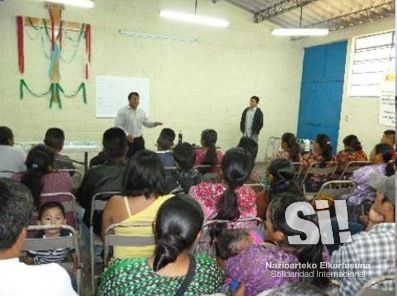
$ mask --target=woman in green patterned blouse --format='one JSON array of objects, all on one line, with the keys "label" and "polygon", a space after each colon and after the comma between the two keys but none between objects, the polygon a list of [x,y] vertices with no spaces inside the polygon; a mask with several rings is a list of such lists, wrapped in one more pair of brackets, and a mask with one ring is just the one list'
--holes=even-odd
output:
[{"label": "woman in green patterned blouse", "polygon": [[219,291],[224,282],[224,274],[212,258],[205,256],[189,256],[189,251],[199,234],[204,220],[203,213],[199,204],[189,197],[173,197],[162,205],[158,212],[155,224],[156,245],[155,254],[151,258],[121,259],[115,260],[102,276],[98,295],[115,296],[137,295],[141,296],[150,295],[198,295],[215,293]]}]

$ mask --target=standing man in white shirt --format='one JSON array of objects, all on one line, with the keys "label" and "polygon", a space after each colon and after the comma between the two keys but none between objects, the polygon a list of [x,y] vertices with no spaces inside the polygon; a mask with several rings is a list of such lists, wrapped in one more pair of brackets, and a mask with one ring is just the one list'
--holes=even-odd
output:
[{"label": "standing man in white shirt", "polygon": [[4,178],[0,178],[0,278],[0,296],[28,296],[32,295],[49,296],[77,296],[76,292],[72,288],[71,280],[66,270],[58,264],[54,263],[39,265],[27,265],[19,261],[19,256],[27,234],[27,228],[33,207],[33,199],[31,194],[27,188],[23,185],[10,179]]},{"label": "standing man in white shirt", "polygon": [[252,96],[250,99],[250,106],[243,111],[240,123],[240,129],[244,137],[248,137],[252,139],[256,142],[258,142],[258,136],[263,126],[263,114],[261,110],[258,106],[260,99],[256,96]]},{"label": "standing man in white shirt", "polygon": [[160,122],[154,122],[149,120],[145,113],[142,109],[138,108],[140,98],[138,92],[131,92],[128,96],[128,100],[129,104],[119,110],[115,122],[115,126],[121,128],[126,132],[129,145],[129,149],[128,156],[131,156],[140,150],[145,149],[145,144],[142,131],[142,126],[149,128],[154,128],[163,124]]}]

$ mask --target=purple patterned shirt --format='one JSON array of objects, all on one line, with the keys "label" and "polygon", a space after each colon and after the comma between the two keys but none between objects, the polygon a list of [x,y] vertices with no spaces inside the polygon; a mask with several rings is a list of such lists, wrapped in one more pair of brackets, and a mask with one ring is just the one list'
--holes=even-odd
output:
[{"label": "purple patterned shirt", "polygon": [[352,178],[353,184],[354,182],[355,187],[354,191],[348,199],[348,203],[351,205],[357,205],[361,204],[365,200],[374,201],[376,194],[374,190],[372,190],[368,182],[369,176],[373,173],[381,174],[385,174],[386,164],[381,164],[377,165],[372,165],[366,166],[356,170],[353,174]]},{"label": "purple patterned shirt", "polygon": [[230,258],[225,262],[224,267],[227,276],[245,284],[245,292],[247,296],[253,296],[263,291],[278,287],[286,283],[299,282],[298,272],[298,268],[289,268],[277,266],[279,264],[298,264],[298,258],[292,254],[285,251],[278,246],[268,247],[257,245],[253,245],[239,254]]}]

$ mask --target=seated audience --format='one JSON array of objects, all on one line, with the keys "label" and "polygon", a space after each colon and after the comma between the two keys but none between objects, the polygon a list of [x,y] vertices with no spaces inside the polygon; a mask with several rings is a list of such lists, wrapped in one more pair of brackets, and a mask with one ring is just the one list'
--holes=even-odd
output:
[{"label": "seated audience", "polygon": [[265,176],[262,181],[266,189],[263,193],[259,193],[257,196],[257,214],[262,220],[265,219],[266,210],[268,205],[276,195],[285,192],[290,192],[298,194],[302,194],[300,189],[294,180],[295,174],[295,168],[289,160],[282,158],[279,159],[276,159],[271,162],[268,168]]},{"label": "seated audience", "polygon": [[336,159],[338,163],[338,168],[337,172],[341,173],[349,162],[354,161],[368,161],[368,158],[365,152],[363,150],[361,144],[356,135],[350,135],[346,137],[345,137],[343,141],[345,149],[341,151],[337,154]]},{"label": "seated audience", "polygon": [[385,130],[381,140],[381,143],[387,144],[392,147],[393,151],[394,150],[395,142],[395,130]]},{"label": "seated audience", "polygon": [[199,168],[199,172],[204,174],[210,172],[218,172],[217,168],[221,163],[223,155],[222,151],[221,151],[216,148],[217,136],[217,132],[212,129],[207,129],[202,132],[201,137],[201,145],[202,147],[196,150],[195,161],[195,166],[202,165],[209,166],[209,168]]},{"label": "seated audience", "polygon": [[366,213],[369,209],[375,198],[376,194],[372,189],[368,181],[369,176],[373,173],[377,173],[389,176],[393,175],[395,173],[393,164],[389,162],[392,158],[392,148],[386,144],[377,144],[370,155],[373,165],[366,166],[354,171],[352,178],[354,185],[354,190],[347,200],[349,212],[349,220],[353,221],[358,220],[359,216]]},{"label": "seated audience", "polygon": [[[243,286],[244,291],[246,296],[256,295],[261,292],[279,287],[287,283],[293,283],[301,280],[319,286],[325,285],[327,281],[321,274],[316,273],[320,270],[320,262],[324,261],[323,252],[323,247],[321,241],[313,245],[290,244],[288,237],[295,235],[302,235],[301,231],[291,228],[287,222],[286,209],[293,203],[299,201],[304,203],[304,197],[290,193],[282,193],[274,198],[269,205],[266,215],[265,227],[266,231],[266,238],[268,242],[263,245],[256,245],[244,246],[242,251],[237,254],[233,254],[223,262],[223,267],[226,275]],[[313,277],[299,279],[299,271],[309,272],[314,270]],[[286,268],[274,267],[268,264],[279,264],[282,263],[291,266]],[[310,267],[299,270],[298,263],[305,264],[314,264]],[[285,275],[281,274],[274,277],[274,272],[284,272]],[[307,215],[305,219],[310,219]]]},{"label": "seated audience", "polygon": [[48,147],[52,149],[55,154],[54,167],[54,169],[58,170],[61,169],[67,169],[71,170],[75,169],[75,167],[72,162],[72,161],[68,156],[60,154],[63,148],[65,139],[65,135],[63,130],[58,128],[52,128],[48,129],[45,135],[44,144]]},{"label": "seated audience", "polygon": [[324,134],[319,134],[316,138],[314,145],[314,152],[305,154],[303,157],[303,164],[305,168],[309,167],[312,163],[316,162],[324,165],[326,161],[327,162],[336,160],[335,159],[335,158],[332,154],[332,148],[330,140],[328,136]]},{"label": "seated audience", "polygon": [[27,228],[29,220],[33,207],[33,199],[28,189],[24,186],[9,179],[0,178],[0,280],[0,295],[4,296],[25,295],[37,295],[46,296],[61,295],[68,296],[77,295],[72,287],[70,278],[66,270],[56,263],[30,266],[19,261],[19,257],[27,234]]},{"label": "seated audience", "polygon": [[[306,169],[314,163],[318,163],[318,167],[326,167],[328,162],[334,161],[337,159],[333,156],[332,152],[332,148],[330,140],[328,136],[324,134],[319,134],[316,138],[314,145],[314,152],[303,155],[303,160],[302,164],[304,169]],[[312,175],[305,183],[306,190],[309,192],[317,192],[320,188],[325,179],[317,175]]]},{"label": "seated audience", "polygon": [[[239,142],[238,146],[236,147],[239,147],[245,150],[249,153],[251,154],[255,166],[255,160],[257,156],[258,150],[258,144],[252,139],[248,137],[242,137]],[[248,181],[248,183],[259,183],[261,179],[263,174],[258,170],[254,168],[251,173],[251,175]]]},{"label": "seated audience", "polygon": [[[106,159],[103,164],[90,168],[85,176],[77,193],[77,199],[85,211],[84,221],[88,227],[91,211],[91,204],[93,195],[100,192],[111,191],[122,191],[122,186],[123,174],[127,166],[127,161],[126,157],[128,149],[127,139],[125,133],[121,128],[113,127],[105,131],[102,142],[104,152],[106,155]],[[100,234],[101,219],[101,215],[96,215],[95,218],[94,229],[97,234]],[[106,199],[110,198],[110,196],[104,197],[102,198]]]},{"label": "seated audience", "polygon": [[14,143],[14,136],[11,129],[5,126],[0,126],[0,177],[11,177],[14,173],[24,171],[26,170],[25,162],[26,158],[26,154],[22,151],[13,147]]},{"label": "seated audience", "polygon": [[[373,173],[369,176],[368,184],[377,191],[375,200],[369,212],[369,221],[366,231],[353,235],[351,241],[346,243],[331,255],[331,271],[339,273],[349,272],[354,276],[345,277],[347,276],[335,277],[341,284],[340,291],[340,295],[357,295],[366,282],[378,277],[386,275],[391,275],[394,277],[396,271],[395,262],[396,255],[395,232],[395,175],[387,177],[383,174]],[[371,289],[387,291],[391,291],[395,289],[395,280],[388,280],[370,287]],[[346,264],[346,267],[340,264]]]},{"label": "seated audience", "polygon": [[230,220],[235,220],[239,218],[252,217],[256,217],[257,212],[256,207],[256,193],[249,187],[244,185],[248,179],[252,171],[253,163],[251,155],[241,148],[233,148],[228,150],[222,160],[222,171],[224,180],[223,183],[202,182],[199,184],[190,188],[189,195],[198,201],[203,209],[205,220],[211,219]]},{"label": "seated audience", "polygon": [[172,149],[174,145],[174,141],[176,136],[174,131],[172,129],[168,128],[163,128],[165,129],[162,129],[159,136],[157,140],[157,152],[160,159],[162,163],[165,168],[170,167],[174,167],[175,163],[173,153],[171,149]]},{"label": "seated audience", "polygon": [[54,168],[54,162],[55,156],[53,151],[45,145],[37,145],[30,150],[25,163],[27,168],[26,172],[17,173],[12,178],[15,180],[20,182],[29,188],[33,195],[34,205],[37,210],[43,202],[47,200],[42,200],[41,195],[47,193],[68,192],[72,192],[72,178],[68,172],[57,172]]},{"label": "seated audience", "polygon": [[[74,255],[74,250],[68,248],[63,249],[58,249],[38,251],[29,251],[27,254],[26,263],[31,264],[43,264],[55,262],[56,263],[60,263],[66,261],[70,256]],[[39,210],[38,217],[38,225],[66,225],[66,217],[65,210],[62,204],[57,202],[49,202],[42,205]],[[55,228],[53,229],[47,229],[43,231],[39,231],[35,237],[36,238],[50,238],[65,237],[73,235],[67,230],[59,228]],[[75,256],[73,256],[74,261],[76,267],[77,261]]]},{"label": "seated audience", "polygon": [[178,185],[184,191],[182,192],[188,193],[191,187],[197,185],[200,181],[200,175],[194,167],[194,160],[195,154],[193,146],[187,142],[176,145],[174,149],[174,156],[177,169],[173,174],[173,177]]},{"label": "seated audience", "polygon": [[285,133],[282,135],[281,142],[281,146],[282,150],[277,153],[273,158],[273,159],[277,159],[282,158],[289,160],[292,162],[302,162],[301,149],[294,134],[290,133]]},{"label": "seated audience", "polygon": [[197,203],[188,197],[183,196],[172,198],[164,202],[158,211],[156,218],[154,229],[156,239],[154,255],[149,255],[149,258],[123,259],[114,261],[102,276],[98,295],[200,295],[218,293],[224,281],[223,272],[212,258],[200,255],[190,255],[189,251],[199,235],[204,219],[202,211]]},{"label": "seated audience", "polygon": [[[146,150],[142,150],[133,155],[124,173],[123,182],[123,195],[117,195],[112,197],[107,204],[103,213],[102,226],[102,238],[104,238],[105,230],[111,225],[115,223],[126,223],[145,222],[152,223],[161,205],[173,195],[166,195],[166,188],[164,168],[156,153]],[[114,247],[114,258],[146,257],[151,255],[154,249],[154,245],[142,247]],[[151,226],[146,227],[116,228],[114,232],[118,235],[126,235],[131,236],[135,235],[142,236],[153,236],[153,230]]]}]

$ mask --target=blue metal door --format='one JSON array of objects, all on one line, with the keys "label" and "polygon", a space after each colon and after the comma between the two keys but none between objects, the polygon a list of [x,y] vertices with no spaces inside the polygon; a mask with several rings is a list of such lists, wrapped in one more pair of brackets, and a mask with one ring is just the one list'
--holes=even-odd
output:
[{"label": "blue metal door", "polygon": [[332,145],[336,151],[338,138],[344,79],[346,58],[347,41],[334,43],[325,45],[310,47],[305,49],[302,79],[298,127],[298,137],[301,138],[315,139],[316,135],[320,133],[325,133],[330,137]]}]

